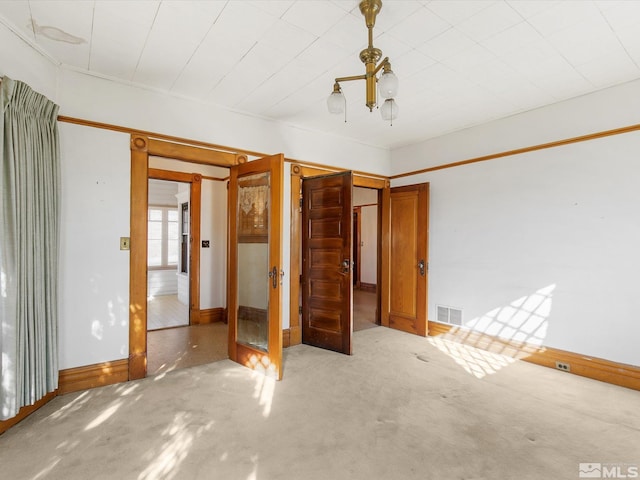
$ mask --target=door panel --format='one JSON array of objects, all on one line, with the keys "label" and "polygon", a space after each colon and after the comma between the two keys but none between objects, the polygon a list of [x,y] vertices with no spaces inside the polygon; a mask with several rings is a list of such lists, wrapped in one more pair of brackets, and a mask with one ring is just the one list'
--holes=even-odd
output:
[{"label": "door panel", "polygon": [[302,246],[303,250],[302,283],[302,339],[303,343],[351,355],[352,319],[352,177],[351,171],[338,174],[303,179]]},{"label": "door panel", "polygon": [[234,361],[278,379],[282,378],[282,296],[281,292],[282,260],[281,226],[283,170],[283,155],[275,155],[232,167],[230,172],[229,193],[229,236],[228,289],[229,341],[229,357]]},{"label": "door panel", "polygon": [[423,336],[427,334],[427,272],[428,264],[427,249],[428,227],[428,183],[403,187],[391,188],[389,208],[390,224],[389,312],[389,327]]}]

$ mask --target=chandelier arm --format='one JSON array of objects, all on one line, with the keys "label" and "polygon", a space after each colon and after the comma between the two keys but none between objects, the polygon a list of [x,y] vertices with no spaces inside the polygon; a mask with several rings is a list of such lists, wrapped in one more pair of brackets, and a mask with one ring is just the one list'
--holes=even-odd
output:
[{"label": "chandelier arm", "polygon": [[363,74],[363,75],[352,76],[342,77],[336,78],[335,81],[337,83],[348,81],[361,80],[366,80],[367,76],[367,74]]},{"label": "chandelier arm", "polygon": [[372,73],[374,75],[376,75],[388,62],[389,64],[389,57],[385,57],[379,64]]}]

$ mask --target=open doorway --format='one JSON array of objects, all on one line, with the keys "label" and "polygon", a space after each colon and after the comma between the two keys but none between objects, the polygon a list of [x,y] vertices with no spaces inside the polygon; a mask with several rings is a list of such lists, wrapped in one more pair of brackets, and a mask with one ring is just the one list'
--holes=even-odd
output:
[{"label": "open doorway", "polygon": [[377,280],[378,276],[377,268],[378,248],[378,189],[353,186],[353,236],[354,242],[353,249],[354,269],[353,312],[353,328],[355,332],[377,326],[378,312],[377,294],[378,290]]},{"label": "open doorway", "polygon": [[147,308],[148,312],[147,332],[190,325],[189,316],[189,215],[190,183],[153,179],[149,179],[148,194],[148,211]]},{"label": "open doorway", "polygon": [[[226,260],[226,184],[223,177],[216,176],[227,172],[217,167],[192,164],[168,158],[150,157],[149,164],[147,272],[147,374],[152,376],[178,369],[212,362],[228,358],[227,336],[228,331],[225,312],[223,282]],[[158,271],[173,278],[160,281]]]},{"label": "open doorway", "polygon": [[[302,343],[303,325],[303,249],[303,209],[304,205],[303,182],[311,178],[331,174],[331,170],[296,164],[292,164],[291,169],[291,205],[290,278],[296,279],[300,277],[300,282],[294,281],[290,282],[290,305],[289,328],[285,335],[285,345],[297,345]],[[381,294],[383,290],[380,280],[382,270],[379,266],[382,264],[381,243],[383,211],[382,207],[386,192],[388,193],[389,183],[386,179],[373,176],[363,176],[356,172],[353,176],[353,187],[361,187],[371,196],[364,200],[358,199],[358,206],[375,213],[374,232],[375,242],[366,241],[365,245],[372,248],[375,252],[372,262],[374,266],[374,276],[368,280],[362,278],[362,266],[361,264],[360,282],[369,283],[369,287],[372,291],[364,299],[368,302],[360,302],[361,298],[355,299],[354,310],[359,309],[358,313],[365,312],[369,315],[368,322],[362,326],[371,327],[381,324]],[[358,296],[362,293],[362,289],[356,289],[353,293]],[[354,204],[350,202],[350,210]],[[355,255],[350,258],[355,261]],[[363,264],[362,257],[359,263]],[[357,247],[354,253],[357,255]]]}]

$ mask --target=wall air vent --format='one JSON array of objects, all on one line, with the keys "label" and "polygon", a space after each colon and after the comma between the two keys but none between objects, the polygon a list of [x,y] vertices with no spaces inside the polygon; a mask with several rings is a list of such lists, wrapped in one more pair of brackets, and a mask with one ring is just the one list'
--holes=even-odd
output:
[{"label": "wall air vent", "polygon": [[437,322],[458,326],[462,326],[462,310],[446,306],[437,305]]}]

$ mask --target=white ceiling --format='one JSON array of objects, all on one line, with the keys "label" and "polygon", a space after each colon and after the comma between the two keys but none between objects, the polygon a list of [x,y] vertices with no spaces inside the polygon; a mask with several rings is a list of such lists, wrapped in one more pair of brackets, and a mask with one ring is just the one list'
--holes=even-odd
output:
[{"label": "white ceiling", "polygon": [[[374,45],[390,57],[393,69],[400,81],[399,117],[391,127],[382,121],[378,112],[370,113],[365,106],[363,81],[343,83],[349,119],[327,113],[326,102],[335,77],[362,74],[365,70],[357,55],[367,44],[367,30],[356,0],[266,0],[192,1],[186,0],[0,1],[0,20],[61,65],[118,81],[136,84],[315,130],[327,131],[369,144],[393,148],[546,105],[640,77],[640,1],[436,0],[384,0],[374,31]],[[79,44],[51,40],[60,31],[86,40]]]}]

